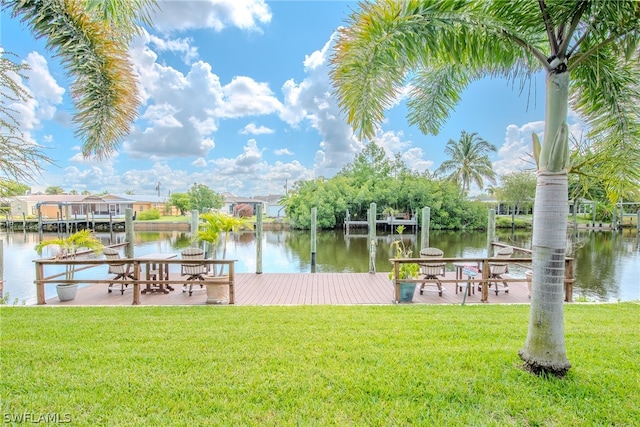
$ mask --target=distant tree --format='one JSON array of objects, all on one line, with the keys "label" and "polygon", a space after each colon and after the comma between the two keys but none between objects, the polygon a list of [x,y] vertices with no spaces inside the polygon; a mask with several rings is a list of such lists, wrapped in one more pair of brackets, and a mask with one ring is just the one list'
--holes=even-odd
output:
[{"label": "distant tree", "polygon": [[91,192],[88,190],[83,190],[81,194],[84,195],[91,195]]},{"label": "distant tree", "polygon": [[515,214],[519,214],[521,209],[531,207],[535,197],[536,187],[536,174],[532,171],[519,171],[502,176],[502,186],[496,192],[498,200],[507,204],[513,208]]},{"label": "distant tree", "polygon": [[475,183],[482,190],[484,185],[483,179],[495,184],[495,174],[493,170],[492,165],[487,153],[497,151],[495,145],[489,143],[477,135],[477,133],[469,133],[462,131],[460,139],[457,142],[451,139],[446,143],[445,152],[450,158],[442,163],[436,172],[444,174],[449,174],[446,178],[461,185],[463,192],[468,192],[470,188],[471,183]]},{"label": "distant tree", "polygon": [[169,199],[169,204],[178,208],[183,216],[187,211],[190,210],[190,199],[189,194],[185,193],[172,193]]},{"label": "distant tree", "polygon": [[79,194],[77,190],[74,189],[70,191],[69,194],[72,195],[77,195]]},{"label": "distant tree", "polygon": [[14,196],[25,195],[30,188],[28,185],[9,180],[0,180],[0,197],[7,197]]},{"label": "distant tree", "polygon": [[355,158],[353,162],[344,166],[339,174],[353,178],[355,185],[361,185],[365,182],[374,179],[380,180],[391,177],[394,163],[386,156],[384,149],[372,141],[367,144],[363,149]]},{"label": "distant tree", "polygon": [[65,193],[62,187],[56,186],[50,186],[45,189],[45,194],[52,195],[58,195],[65,194]]},{"label": "distant tree", "polygon": [[135,191],[132,189],[128,189],[124,192],[126,193],[124,194],[131,195],[135,194]]},{"label": "distant tree", "polygon": [[195,209],[202,213],[212,209],[220,209],[224,204],[224,197],[210,189],[208,186],[201,184],[196,184],[194,183],[188,193],[190,201],[190,209]]}]

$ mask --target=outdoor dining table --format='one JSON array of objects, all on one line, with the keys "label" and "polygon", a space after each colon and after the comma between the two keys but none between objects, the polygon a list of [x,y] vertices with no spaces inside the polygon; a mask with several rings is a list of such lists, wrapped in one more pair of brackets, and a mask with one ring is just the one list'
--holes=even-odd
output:
[{"label": "outdoor dining table", "polygon": [[158,280],[158,283],[147,283],[146,288],[141,291],[143,293],[158,291],[163,293],[167,293],[174,290],[174,288],[168,284],[165,286],[162,281],[169,280],[169,264],[161,262],[160,260],[167,259],[172,259],[177,257],[177,254],[167,253],[153,253],[137,257],[137,259],[150,261],[145,262],[145,280],[149,281],[154,279]]},{"label": "outdoor dining table", "polygon": [[461,275],[466,275],[467,277],[466,289],[463,293],[463,300],[462,305],[466,304],[467,290],[469,297],[471,294],[471,290],[474,286],[471,284],[471,280],[476,277],[479,272],[479,268],[475,266],[471,265],[465,265],[460,272]]},{"label": "outdoor dining table", "polygon": [[[478,271],[480,267],[475,264],[471,264],[463,262],[454,262],[453,264],[455,268],[456,276],[456,280],[460,281],[463,280],[463,273],[468,275],[468,271],[475,271],[474,278]],[[467,283],[467,291],[469,296],[471,296],[472,291],[475,295],[475,290],[474,286],[469,286],[469,283]],[[457,295],[459,287],[461,291],[463,286],[458,281],[455,287]],[[470,280],[469,276],[467,280]]]}]

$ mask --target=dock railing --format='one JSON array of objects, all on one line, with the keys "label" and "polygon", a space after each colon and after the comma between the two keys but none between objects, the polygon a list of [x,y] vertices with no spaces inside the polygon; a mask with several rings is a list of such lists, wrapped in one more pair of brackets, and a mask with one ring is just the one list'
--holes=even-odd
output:
[{"label": "dock railing", "polygon": [[[36,272],[37,304],[41,305],[46,304],[45,291],[45,284],[92,284],[127,283],[133,286],[133,305],[140,304],[141,285],[161,285],[166,286],[196,284],[201,285],[213,284],[217,285],[227,283],[229,287],[229,304],[234,304],[234,267],[237,260],[231,259],[207,259],[187,260],[179,258],[165,259],[166,258],[156,259],[146,258],[142,259],[132,258],[123,258],[112,260],[91,258],[79,259],[38,259],[34,260]],[[214,276],[204,275],[204,280],[192,281],[181,275],[180,278],[167,278],[159,277],[151,279],[145,279],[143,266],[156,263],[169,265],[202,264],[207,266],[209,271],[213,271],[218,265],[227,266],[227,274],[220,276]],[[66,273],[63,272],[45,276],[45,266],[65,267],[69,265],[75,265],[75,272],[104,266],[111,264],[130,264],[132,268],[131,272],[134,279],[120,280],[114,281],[107,272],[104,278],[95,279],[77,278],[70,280],[66,279]],[[225,281],[220,279],[225,277],[229,278]]]},{"label": "dock railing", "polygon": [[[474,278],[449,279],[443,278],[438,280],[442,283],[455,283],[457,287],[459,283],[470,283],[471,286],[481,285],[481,302],[489,302],[488,296],[489,292],[489,283],[496,281],[490,277],[490,272],[489,263],[494,263],[497,261],[502,264],[514,265],[530,269],[531,267],[531,250],[515,247],[505,244],[496,242],[492,242],[492,246],[501,247],[511,246],[514,250],[514,254],[521,253],[530,256],[520,257],[502,258],[498,259],[491,257],[463,257],[437,258],[437,262],[446,264],[461,263],[477,266],[479,274]],[[426,258],[392,258],[390,260],[393,265],[394,277],[395,299],[396,303],[400,301],[400,283],[435,283],[437,279],[398,279],[400,264],[407,263],[424,263]],[[573,283],[575,282],[573,270],[573,258],[565,257],[565,275],[564,279],[565,293],[565,302],[572,302]],[[497,281],[509,283],[512,282],[522,282],[524,278],[517,278],[506,276]],[[433,258],[429,260],[433,263]]]}]

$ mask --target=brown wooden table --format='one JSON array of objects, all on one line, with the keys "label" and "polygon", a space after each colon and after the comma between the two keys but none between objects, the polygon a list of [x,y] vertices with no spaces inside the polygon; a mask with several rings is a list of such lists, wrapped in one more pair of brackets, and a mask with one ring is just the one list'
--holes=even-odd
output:
[{"label": "brown wooden table", "polygon": [[168,293],[175,289],[167,283],[166,288],[163,282],[169,280],[169,264],[160,261],[164,259],[172,259],[177,257],[177,254],[165,253],[155,253],[137,257],[137,259],[146,260],[150,260],[144,263],[146,267],[145,270],[145,278],[147,281],[158,280],[158,283],[148,283],[145,288],[140,292],[143,293],[158,291],[164,293]]}]

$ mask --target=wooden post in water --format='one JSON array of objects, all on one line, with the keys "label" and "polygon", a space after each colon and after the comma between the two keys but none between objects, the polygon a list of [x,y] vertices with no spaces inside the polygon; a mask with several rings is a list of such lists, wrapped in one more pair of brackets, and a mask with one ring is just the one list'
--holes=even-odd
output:
[{"label": "wooden post in water", "polygon": [[135,240],[134,235],[133,212],[133,208],[125,208],[125,237],[127,244],[125,247],[125,257],[130,258],[134,258],[134,246]]},{"label": "wooden post in water", "polygon": [[350,214],[348,208],[346,211],[345,217],[345,221],[343,225],[343,226],[346,230],[346,233],[349,234],[349,230],[350,228],[349,224],[350,220]]},{"label": "wooden post in water", "polygon": [[262,243],[263,221],[262,217],[263,205],[259,203],[256,207],[256,274],[262,274]]},{"label": "wooden post in water", "polygon": [[377,210],[376,203],[371,203],[368,213],[369,249],[370,260],[370,264],[369,273],[375,273],[375,269],[376,233],[376,222]]},{"label": "wooden post in water", "polygon": [[424,248],[429,247],[430,231],[430,207],[424,207],[422,210],[421,233],[421,249]]},{"label": "wooden post in water", "polygon": [[311,272],[314,273],[316,272],[316,229],[317,223],[316,225],[317,215],[317,208],[313,207],[311,211]]},{"label": "wooden post in water", "polygon": [[191,213],[192,215],[190,225],[190,231],[193,236],[197,235],[199,219],[199,214],[198,210],[193,209]]},{"label": "wooden post in water", "polygon": [[495,217],[496,213],[495,209],[490,209],[488,217],[487,238],[487,257],[493,257],[492,250],[492,243],[495,238]]},{"label": "wooden post in water", "polygon": [[42,215],[41,211],[40,204],[37,204],[38,216],[38,225],[39,241],[42,241],[43,237],[43,232]]}]

